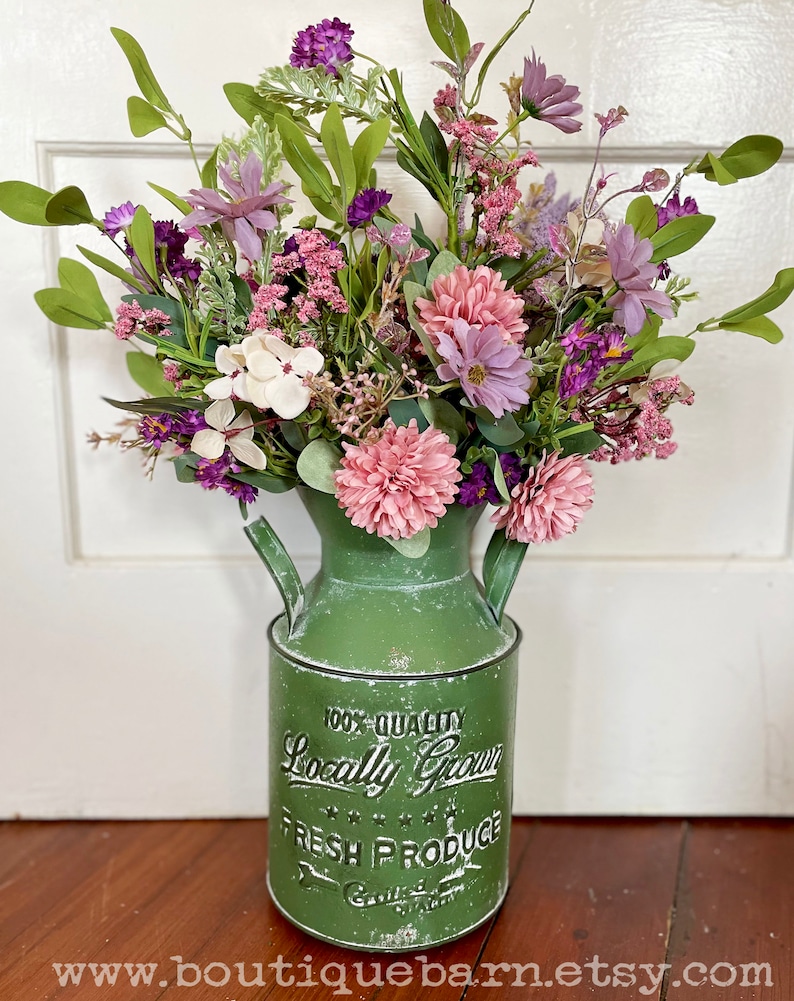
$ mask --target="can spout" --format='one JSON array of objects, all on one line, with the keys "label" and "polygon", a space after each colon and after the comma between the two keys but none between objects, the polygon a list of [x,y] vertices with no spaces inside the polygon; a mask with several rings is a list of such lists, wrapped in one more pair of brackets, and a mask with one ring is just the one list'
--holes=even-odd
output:
[{"label": "can spout", "polygon": [[483,580],[485,597],[497,623],[501,624],[504,610],[526,554],[529,544],[507,539],[504,530],[496,530],[492,536],[486,551],[483,562]]},{"label": "can spout", "polygon": [[244,527],[245,532],[249,540],[267,568],[283,599],[289,628],[289,634],[292,635],[296,621],[303,610],[304,602],[304,587],[297,570],[284,545],[269,523],[263,516]]}]

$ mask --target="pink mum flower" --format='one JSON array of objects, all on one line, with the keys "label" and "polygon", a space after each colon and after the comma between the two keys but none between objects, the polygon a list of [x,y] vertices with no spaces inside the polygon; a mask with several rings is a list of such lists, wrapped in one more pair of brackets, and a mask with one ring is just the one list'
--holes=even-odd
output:
[{"label": "pink mum flower", "polygon": [[343,443],[344,453],[341,469],[335,472],[338,502],[354,525],[380,537],[410,538],[426,527],[434,528],[458,491],[457,483],[461,478],[458,461],[454,456],[454,447],[445,434],[431,426],[421,433],[413,419],[407,426],[396,426],[390,421],[377,441],[355,445]]},{"label": "pink mum flower", "polygon": [[498,510],[491,519],[499,529],[505,528],[507,538],[525,543],[538,543],[559,539],[576,530],[578,523],[592,504],[593,490],[592,479],[581,456],[561,457],[557,451],[548,456],[544,450],[540,462],[529,471],[528,477],[513,488],[509,505]]},{"label": "pink mum flower", "polygon": [[453,334],[455,319],[464,319],[471,325],[483,327],[495,324],[505,342],[522,344],[527,325],[521,318],[525,304],[523,299],[510,290],[498,272],[482,264],[472,270],[463,265],[457,265],[450,274],[436,278],[431,287],[434,299],[417,298],[415,302],[421,323],[433,345],[437,345],[439,333]]}]

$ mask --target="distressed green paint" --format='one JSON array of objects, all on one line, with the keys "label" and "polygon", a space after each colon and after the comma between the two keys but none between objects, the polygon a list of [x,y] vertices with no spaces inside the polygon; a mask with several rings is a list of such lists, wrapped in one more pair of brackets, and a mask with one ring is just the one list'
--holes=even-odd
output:
[{"label": "distressed green paint", "polygon": [[468,562],[471,531],[479,513],[454,505],[433,532],[427,555],[413,560],[402,556],[384,541],[353,527],[330,495],[303,490],[303,499],[322,537],[322,570],[307,586],[303,608],[291,627],[285,614],[271,627],[269,886],[277,906],[294,923],[317,937],[354,948],[395,951],[426,947],[455,939],[488,918],[499,906],[506,891],[511,807],[518,631],[509,619],[499,625]]}]

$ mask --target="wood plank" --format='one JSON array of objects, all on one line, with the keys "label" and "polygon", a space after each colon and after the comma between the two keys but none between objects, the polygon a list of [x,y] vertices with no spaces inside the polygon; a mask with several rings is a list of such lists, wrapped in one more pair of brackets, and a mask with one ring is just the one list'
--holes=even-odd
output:
[{"label": "wood plank", "polygon": [[[591,997],[611,986],[622,995],[635,976],[634,992],[645,986],[650,992],[636,995],[660,998],[661,977],[666,955],[669,917],[675,891],[683,829],[681,822],[666,820],[540,820],[501,915],[487,943],[466,998],[494,997],[500,983],[505,993],[529,992],[532,985],[558,988],[541,992],[545,998],[572,1001]],[[607,967],[593,968],[594,957]],[[537,968],[516,969],[524,964],[536,964]],[[618,967],[621,963],[634,964],[633,969]],[[642,969],[642,964],[652,964],[649,971]]]},{"label": "wood plank", "polygon": [[[26,866],[31,859],[37,859],[38,855],[50,845],[62,838],[63,834],[59,834],[58,824],[48,821],[37,822],[23,821],[2,821],[0,825],[0,894],[10,872],[21,864]],[[2,896],[0,896],[0,905],[2,905]]]},{"label": "wood plank", "polygon": [[[70,826],[78,827],[90,844],[96,831],[110,830],[106,848],[99,847],[103,862],[97,867],[92,867],[72,890],[59,899],[50,892],[41,899],[42,909],[34,922],[22,928],[6,951],[6,962],[0,978],[0,996],[5,1001],[28,1001],[32,997],[47,999],[54,997],[60,990],[52,963],[91,962],[95,951],[130,923],[140,928],[146,905],[187,866],[194,862],[233,821],[199,821],[195,822],[150,822],[95,825],[84,822],[63,826],[65,836]],[[146,933],[149,945],[160,930],[156,912],[148,911]],[[64,869],[79,868],[80,852],[64,850],[61,862]],[[16,894],[21,907],[25,905],[24,887],[19,887]],[[92,986],[92,998],[101,996]]]},{"label": "wood plank", "polygon": [[[707,995],[720,997],[720,1001],[740,1001],[758,996],[768,1001],[788,1001],[794,994],[794,824],[790,821],[756,820],[700,820],[692,822],[685,850],[670,946],[670,1000],[693,1001]],[[749,964],[768,964],[770,970],[755,969]]]}]

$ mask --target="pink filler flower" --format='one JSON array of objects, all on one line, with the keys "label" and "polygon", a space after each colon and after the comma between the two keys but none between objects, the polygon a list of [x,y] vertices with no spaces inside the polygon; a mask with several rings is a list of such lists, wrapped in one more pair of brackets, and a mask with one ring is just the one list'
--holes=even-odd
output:
[{"label": "pink filler flower", "polygon": [[539,463],[529,471],[528,477],[513,488],[509,505],[498,510],[491,519],[499,529],[505,528],[507,538],[525,543],[538,543],[559,539],[576,530],[578,523],[592,504],[593,491],[592,478],[581,457],[573,455],[562,459],[557,451],[548,456],[544,450]]},{"label": "pink filler flower", "polygon": [[454,456],[454,447],[445,434],[431,426],[420,434],[416,421],[412,420],[407,426],[396,426],[389,421],[378,441],[354,445],[343,443],[345,454],[341,462],[342,468],[334,473],[338,503],[354,525],[380,537],[410,538],[426,527],[434,528],[458,491],[457,483],[461,478],[458,461]]},{"label": "pink filler flower", "polygon": [[419,319],[434,346],[438,344],[438,334],[453,334],[455,319],[465,319],[469,324],[484,327],[495,323],[505,343],[522,344],[527,325],[521,318],[525,304],[524,300],[506,287],[506,283],[496,271],[482,264],[472,270],[460,264],[449,275],[439,276],[432,284],[431,289],[434,299],[417,298],[415,304],[419,312]]}]

